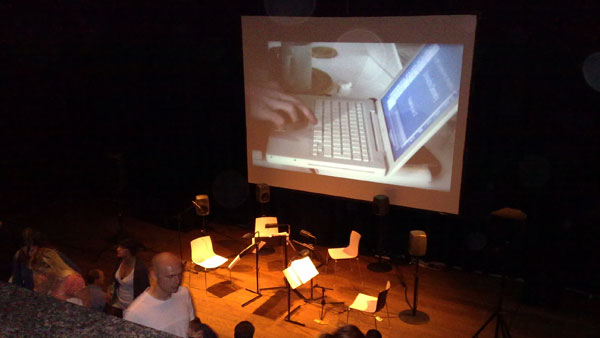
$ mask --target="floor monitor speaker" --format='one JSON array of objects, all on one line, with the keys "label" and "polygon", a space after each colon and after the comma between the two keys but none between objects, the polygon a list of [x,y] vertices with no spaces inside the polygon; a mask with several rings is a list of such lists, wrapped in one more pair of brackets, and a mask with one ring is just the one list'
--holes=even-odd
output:
[{"label": "floor monitor speaker", "polygon": [[426,254],[427,242],[427,236],[425,232],[420,230],[411,230],[409,236],[409,253],[411,256],[420,257],[424,256]]},{"label": "floor monitor speaker", "polygon": [[389,200],[388,196],[384,195],[376,195],[373,199],[373,211],[376,216],[386,216],[389,212]]},{"label": "floor monitor speaker", "polygon": [[196,213],[200,216],[205,216],[209,215],[210,211],[210,207],[208,195],[196,195],[195,199]]},{"label": "floor monitor speaker", "polygon": [[270,200],[270,189],[268,185],[266,184],[257,184],[256,187],[256,198],[259,203],[268,203]]}]

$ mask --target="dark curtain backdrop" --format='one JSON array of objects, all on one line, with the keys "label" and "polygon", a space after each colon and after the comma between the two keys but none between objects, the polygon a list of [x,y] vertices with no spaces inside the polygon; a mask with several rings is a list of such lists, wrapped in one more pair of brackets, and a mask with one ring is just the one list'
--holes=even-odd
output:
[{"label": "dark curtain backdrop", "polygon": [[[577,263],[577,258],[595,261],[598,255],[598,192],[597,135],[600,94],[585,84],[581,69],[585,57],[600,50],[599,6],[590,1],[548,2],[536,5],[507,2],[487,6],[475,1],[452,2],[392,1],[299,2],[299,7],[283,6],[279,1],[154,1],[139,3],[116,1],[3,1],[0,5],[0,48],[2,125],[0,209],[4,217],[35,212],[36,205],[64,200],[94,197],[117,200],[139,217],[164,223],[189,205],[195,193],[209,193],[213,210],[211,221],[250,226],[261,210],[254,197],[254,187],[246,184],[245,132],[241,46],[240,15],[291,14],[299,13],[321,16],[379,16],[443,14],[478,14],[478,22],[464,167],[461,210],[458,216],[394,207],[387,218],[385,252],[394,257],[405,253],[408,229],[424,229],[429,235],[429,259],[478,269],[486,267],[485,253],[468,247],[473,233],[489,234],[489,212],[505,206],[521,209],[530,216],[523,228],[513,231],[519,245],[515,273],[528,274],[532,281],[556,278],[560,282],[598,287],[599,273],[585,273],[584,262]],[[373,253],[377,246],[376,229],[370,203],[273,188],[267,211],[284,221],[313,231],[324,245],[345,245],[351,228],[364,233],[364,253]],[[559,278],[561,269],[570,272]]]}]

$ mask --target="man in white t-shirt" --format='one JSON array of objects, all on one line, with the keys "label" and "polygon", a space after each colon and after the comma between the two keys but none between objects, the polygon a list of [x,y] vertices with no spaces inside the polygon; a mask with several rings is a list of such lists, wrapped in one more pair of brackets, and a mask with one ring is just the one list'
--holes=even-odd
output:
[{"label": "man in white t-shirt", "polygon": [[198,322],[195,316],[194,309],[188,289],[180,285],[182,277],[183,268],[180,259],[172,253],[164,252],[154,256],[150,273],[155,282],[131,303],[129,307],[124,311],[123,319],[182,337],[194,336],[196,332],[191,327]]}]

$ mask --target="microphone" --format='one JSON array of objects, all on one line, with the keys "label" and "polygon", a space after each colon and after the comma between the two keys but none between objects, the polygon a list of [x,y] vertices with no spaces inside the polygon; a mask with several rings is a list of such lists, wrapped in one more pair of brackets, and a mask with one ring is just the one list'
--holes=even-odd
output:
[{"label": "microphone", "polygon": [[299,233],[300,233],[300,235],[314,239],[316,239],[316,236],[315,236],[306,230],[302,229],[301,229]]},{"label": "microphone", "polygon": [[257,231],[255,232],[251,232],[247,233],[242,236],[243,239],[248,239],[254,237],[255,237],[255,235],[259,232]]},{"label": "microphone", "polygon": [[316,250],[315,249],[314,245],[301,242],[300,242],[296,240],[293,240],[291,241],[306,248],[312,251]]}]

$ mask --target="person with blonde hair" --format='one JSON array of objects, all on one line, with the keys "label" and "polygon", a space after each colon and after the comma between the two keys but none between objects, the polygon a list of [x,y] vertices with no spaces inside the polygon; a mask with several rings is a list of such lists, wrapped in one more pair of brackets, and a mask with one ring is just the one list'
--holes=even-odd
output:
[{"label": "person with blonde hair", "polygon": [[40,293],[49,295],[60,300],[64,300],[81,305],[88,306],[88,298],[85,291],[85,282],[81,275],[68,265],[57,251],[47,248],[39,248],[36,252],[32,264],[34,275],[34,290]]}]

